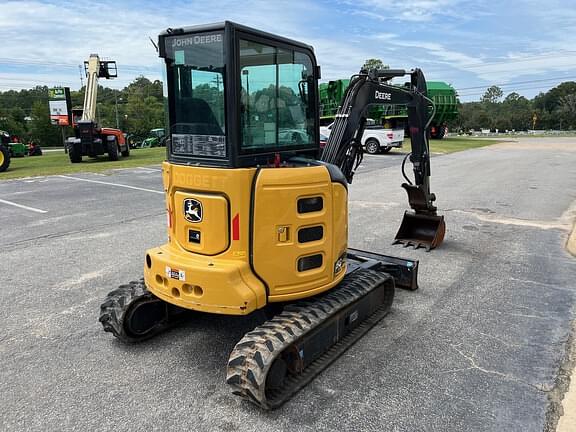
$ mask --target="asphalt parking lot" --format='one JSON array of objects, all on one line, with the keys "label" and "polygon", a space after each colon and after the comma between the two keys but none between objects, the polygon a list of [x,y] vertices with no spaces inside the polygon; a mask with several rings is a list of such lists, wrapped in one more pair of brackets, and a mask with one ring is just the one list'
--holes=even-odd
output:
[{"label": "asphalt parking lot", "polygon": [[143,344],[124,346],[102,331],[98,320],[99,306],[110,289],[141,276],[145,249],[166,242],[166,219],[159,166],[108,172],[0,181],[0,323],[0,380],[3,396],[0,408],[2,431],[88,430],[301,431],[462,431],[541,431],[554,422],[563,388],[558,372],[566,365],[566,352],[576,305],[576,260],[563,249],[576,214],[576,138],[541,139],[533,138],[433,158],[432,187],[448,228],[444,245],[431,253],[390,245],[407,204],[399,168],[402,155],[367,156],[350,189],[350,246],[420,260],[420,291],[398,291],[392,313],[327,370],[279,410],[267,413],[231,396],[224,382],[226,361],[233,346],[253,324],[251,318],[231,318],[199,314],[195,320]]}]

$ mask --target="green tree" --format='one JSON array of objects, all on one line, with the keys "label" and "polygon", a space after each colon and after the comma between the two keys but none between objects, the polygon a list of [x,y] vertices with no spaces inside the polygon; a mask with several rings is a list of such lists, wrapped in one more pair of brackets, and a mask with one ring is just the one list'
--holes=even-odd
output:
[{"label": "green tree", "polygon": [[489,120],[483,106],[480,102],[473,102],[469,103],[464,103],[459,106],[459,115],[457,128],[467,132],[470,130],[478,130],[487,126]]},{"label": "green tree", "polygon": [[545,93],[541,93],[535,97],[534,101],[534,105],[537,109],[544,110],[549,112],[553,112],[560,104],[560,100],[563,96],[576,93],[576,82],[569,81],[562,83]]},{"label": "green tree", "polygon": [[500,115],[501,107],[499,103],[503,95],[503,91],[497,86],[490,86],[486,91],[482,97],[481,101],[484,111],[488,118],[488,122],[481,127],[487,127],[491,129],[495,129],[498,128],[498,123],[501,122],[501,117]]},{"label": "green tree", "polygon": [[559,101],[556,111],[559,115],[559,119],[561,123],[559,127],[561,129],[574,129],[576,126],[576,93],[571,93],[560,97],[558,103]]},{"label": "green tree", "polygon": [[133,95],[132,96],[136,95],[142,98],[153,97],[159,100],[162,100],[162,81],[156,80],[153,82],[143,76],[139,76],[122,91],[127,96]]},{"label": "green tree", "polygon": [[41,145],[46,146],[56,146],[63,145],[60,131],[58,127],[52,125],[50,120],[49,109],[47,101],[36,101],[32,106],[30,126],[30,138],[32,139]]},{"label": "green tree", "polygon": [[499,102],[503,95],[503,92],[500,87],[496,86],[490,86],[486,91],[482,97],[480,101],[484,103],[495,104]]},{"label": "green tree", "polygon": [[501,130],[526,130],[531,127],[531,123],[533,111],[532,105],[529,100],[515,92],[508,94],[502,103],[498,122],[496,127]]},{"label": "green tree", "polygon": [[27,127],[25,117],[26,117],[25,112],[21,107],[17,107],[12,109],[8,109],[0,108],[0,130],[6,131],[12,135],[16,135],[22,138],[27,139]]},{"label": "green tree", "polygon": [[128,100],[126,106],[126,115],[125,119],[126,129],[125,131],[140,136],[146,136],[151,129],[160,127],[164,124],[163,103],[154,96],[150,96],[143,98],[139,95],[133,94],[128,96]]},{"label": "green tree", "polygon": [[370,58],[372,59],[367,59],[362,67],[362,69],[369,70],[377,70],[390,69],[389,65],[385,65],[380,59]]}]

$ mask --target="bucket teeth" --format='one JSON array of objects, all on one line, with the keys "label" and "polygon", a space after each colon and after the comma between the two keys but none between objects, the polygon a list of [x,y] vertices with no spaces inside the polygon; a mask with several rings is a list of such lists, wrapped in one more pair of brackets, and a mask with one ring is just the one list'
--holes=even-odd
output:
[{"label": "bucket teeth", "polygon": [[396,239],[393,243],[394,244],[401,244],[405,248],[412,246],[414,250],[421,248],[425,248],[428,253],[432,248],[430,243],[417,241],[400,239]]}]

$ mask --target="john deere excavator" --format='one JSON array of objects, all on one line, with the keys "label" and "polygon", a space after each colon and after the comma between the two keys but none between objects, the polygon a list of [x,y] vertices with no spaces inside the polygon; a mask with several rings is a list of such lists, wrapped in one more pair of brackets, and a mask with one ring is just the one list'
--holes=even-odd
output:
[{"label": "john deere excavator", "polygon": [[[168,219],[168,243],[145,252],[143,280],[123,285],[109,293],[101,308],[100,320],[104,329],[126,343],[145,340],[178,323],[188,310],[225,315],[247,315],[263,309],[271,316],[237,343],[229,357],[226,379],[233,393],[269,410],[279,406],[318,374],[390,311],[396,287],[417,290],[418,261],[348,248],[348,185],[362,157],[360,140],[365,122],[364,111],[372,104],[406,104],[412,131],[413,184],[405,184],[412,211],[406,214],[397,238],[403,244],[439,246],[444,234],[444,223],[433,204],[435,198],[429,189],[429,156],[426,131],[431,114],[424,76],[418,68],[410,72],[395,70],[361,72],[352,79],[326,147],[320,153],[317,81],[321,75],[311,46],[229,22],[167,30],[159,36],[159,53],[166,63],[170,138],[162,171]],[[409,81],[403,89],[385,84],[385,78],[408,75]]]}]

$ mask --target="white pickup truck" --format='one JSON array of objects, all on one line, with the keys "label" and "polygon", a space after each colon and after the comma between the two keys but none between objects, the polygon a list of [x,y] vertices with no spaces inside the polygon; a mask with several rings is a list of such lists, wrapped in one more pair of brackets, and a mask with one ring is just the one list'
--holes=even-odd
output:
[{"label": "white pickup truck", "polygon": [[[394,147],[398,148],[402,147],[404,138],[404,129],[386,129],[381,126],[375,125],[373,120],[368,119],[367,125],[362,136],[362,144],[366,152],[370,154],[385,153],[389,152]],[[333,123],[325,127],[320,127],[320,133],[329,137]]]}]

